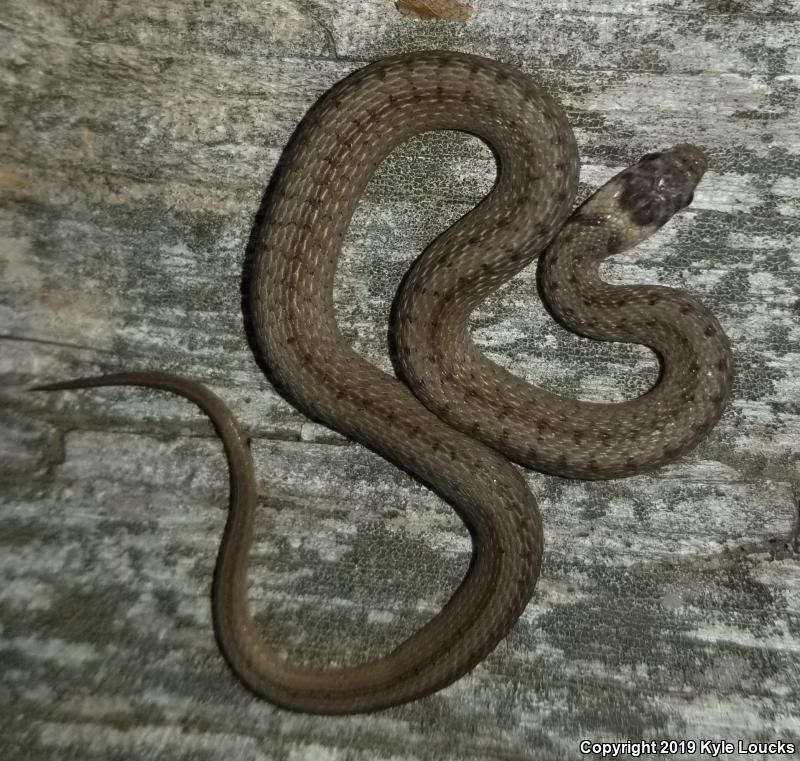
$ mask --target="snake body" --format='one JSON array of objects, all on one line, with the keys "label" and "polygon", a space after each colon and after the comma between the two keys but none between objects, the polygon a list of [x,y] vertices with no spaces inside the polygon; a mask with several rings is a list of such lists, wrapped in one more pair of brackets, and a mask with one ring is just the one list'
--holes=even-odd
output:
[{"label": "snake body", "polygon": [[[197,382],[162,372],[122,373],[41,386],[48,389],[127,384],[158,387],[186,396],[207,411],[224,443],[231,471],[231,507],[217,565],[212,599],[217,640],[231,667],[252,691],[285,708],[316,713],[353,713],[380,709],[434,693],[470,670],[491,651],[517,620],[534,591],[542,560],[543,530],[534,498],[509,458],[540,470],[581,478],[617,477],[656,467],[689,450],[717,422],[729,393],[732,368],[725,334],[707,309],[683,293],[664,288],[608,285],[598,278],[599,261],[649,235],[689,201],[706,165],[700,151],[686,144],[647,157],[612,180],[570,216],[577,185],[578,157],[573,134],[559,104],[521,73],[501,63],[464,54],[431,51],[388,58],[354,73],[331,89],[305,117],[280,162],[251,264],[250,319],[257,344],[277,384],[314,418],[377,451],[433,488],[458,511],[478,547],[470,571],[443,610],[392,652],[370,663],[335,669],[308,668],[287,662],[260,636],[247,604],[247,574],[256,492],[247,443],[228,407]],[[398,364],[404,382],[385,374],[353,352],[339,331],[333,311],[333,280],[343,239],[364,187],[387,154],[414,134],[435,129],[463,130],[483,138],[495,152],[500,172],[490,195],[425,249],[402,286],[394,316]],[[547,248],[538,274],[551,311],[571,329],[598,339],[643,343],[658,352],[663,370],[658,385],[640,398],[614,405],[573,401],[531,386],[484,358],[471,341],[466,320],[480,302]]]}]

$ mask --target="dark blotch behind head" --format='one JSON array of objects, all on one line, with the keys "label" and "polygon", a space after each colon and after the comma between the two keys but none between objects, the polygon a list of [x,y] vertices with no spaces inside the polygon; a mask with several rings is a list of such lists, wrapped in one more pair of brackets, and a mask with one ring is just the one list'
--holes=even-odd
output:
[{"label": "dark blotch behind head", "polygon": [[630,214],[634,222],[643,227],[650,226],[661,227],[673,214],[692,203],[694,191],[707,167],[706,159],[699,149],[689,144],[681,144],[662,152],[648,154],[620,175],[625,187],[619,197],[619,202]]}]

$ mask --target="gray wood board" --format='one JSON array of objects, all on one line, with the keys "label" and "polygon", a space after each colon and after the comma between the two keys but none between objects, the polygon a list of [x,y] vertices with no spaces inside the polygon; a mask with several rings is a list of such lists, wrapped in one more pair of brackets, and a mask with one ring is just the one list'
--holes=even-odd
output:
[{"label": "gray wood board", "polygon": [[[797,556],[800,387],[800,108],[800,2],[680,2],[476,2],[466,23],[413,20],[386,2],[100,2],[75,6],[54,0],[9,0],[0,19],[3,106],[0,178],[1,483],[0,756],[11,759],[579,759],[579,740],[694,738],[800,741],[800,567]],[[231,675],[215,647],[208,591],[228,493],[224,459],[209,423],[189,403],[154,392],[121,389],[45,395],[24,392],[31,383],[124,368],[160,368],[202,379],[230,404],[251,433],[261,496],[250,599],[265,636],[292,658],[322,665],[379,656],[416,629],[445,603],[469,563],[470,540],[451,508],[381,458],[308,420],[277,395],[261,375],[244,336],[240,300],[241,264],[262,194],[286,140],[305,111],[332,83],[372,59],[433,46],[505,59],[528,72],[560,98],[574,127],[582,152],[582,196],[643,153],[686,140],[705,149],[711,164],[691,208],[634,251],[603,266],[609,280],[686,287],[713,308],[731,338],[738,368],[733,400],[719,425],[697,451],[653,475],[589,484],[526,473],[544,515],[548,551],[536,595],[510,636],[471,674],[430,699],[374,715],[336,719],[289,714],[254,698]],[[391,154],[370,185],[346,240],[335,303],[344,333],[360,352],[387,371],[386,318],[394,289],[416,253],[490,189],[496,167],[486,146],[465,135],[420,136]],[[584,341],[555,326],[537,300],[532,269],[519,275],[474,315],[473,335],[489,356],[532,382],[586,399],[621,400],[643,392],[656,377],[656,362],[645,348]]]}]

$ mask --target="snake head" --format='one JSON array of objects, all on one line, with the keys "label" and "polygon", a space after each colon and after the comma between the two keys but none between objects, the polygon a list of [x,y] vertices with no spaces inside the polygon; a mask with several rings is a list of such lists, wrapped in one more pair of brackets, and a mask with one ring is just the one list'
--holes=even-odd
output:
[{"label": "snake head", "polygon": [[628,249],[645,239],[667,222],[672,215],[692,202],[694,191],[706,169],[706,159],[699,149],[689,144],[681,144],[664,151],[645,155],[636,163],[614,177],[591,196],[576,213],[577,222],[586,224],[587,220],[613,231],[613,243],[605,255]]},{"label": "snake head", "polygon": [[667,222],[672,215],[692,202],[694,191],[707,167],[706,159],[699,149],[689,144],[681,144],[664,151],[645,155],[635,164],[617,176],[622,185],[617,199],[622,208],[627,211],[633,223],[652,232]]}]

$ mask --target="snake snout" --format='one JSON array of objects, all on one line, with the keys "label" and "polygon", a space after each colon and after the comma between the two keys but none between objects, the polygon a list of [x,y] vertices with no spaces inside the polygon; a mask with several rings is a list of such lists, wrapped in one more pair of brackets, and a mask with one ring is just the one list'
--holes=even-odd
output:
[{"label": "snake snout", "polygon": [[694,190],[707,169],[707,161],[703,153],[697,148],[690,144],[680,144],[662,153],[662,163],[663,161],[661,184],[671,192],[679,204],[678,208],[683,208],[691,203]]}]

